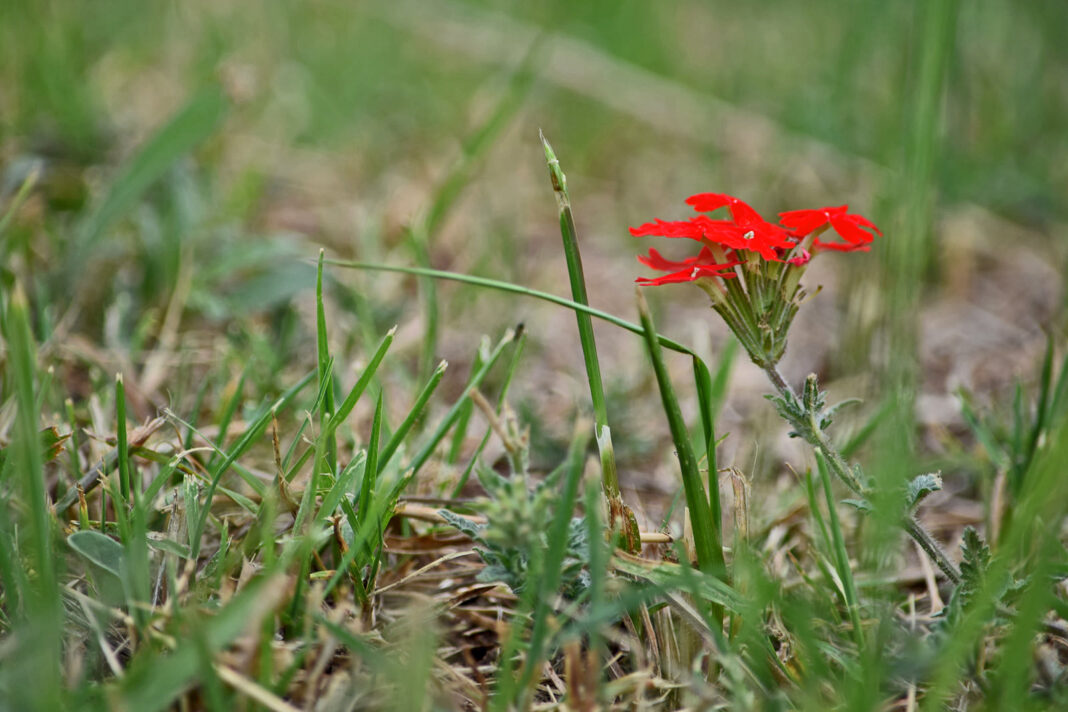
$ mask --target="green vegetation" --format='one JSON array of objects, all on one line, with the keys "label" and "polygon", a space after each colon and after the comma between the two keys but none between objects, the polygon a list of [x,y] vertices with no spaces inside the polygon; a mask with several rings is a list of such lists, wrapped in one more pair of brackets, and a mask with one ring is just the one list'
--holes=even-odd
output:
[{"label": "green vegetation", "polygon": [[[1068,707],[1068,478],[1068,386],[1063,273],[1068,205],[1068,6],[1062,2],[698,2],[491,2],[144,3],[10,0],[0,13],[0,710],[273,710],[913,709],[1056,710]],[[722,280],[737,341],[701,291],[682,284],[633,290],[647,242],[626,232],[652,215],[686,217],[680,198],[706,190],[745,196],[766,216],[802,205],[849,205],[883,228],[870,253],[819,256],[798,283],[782,261]]]}]

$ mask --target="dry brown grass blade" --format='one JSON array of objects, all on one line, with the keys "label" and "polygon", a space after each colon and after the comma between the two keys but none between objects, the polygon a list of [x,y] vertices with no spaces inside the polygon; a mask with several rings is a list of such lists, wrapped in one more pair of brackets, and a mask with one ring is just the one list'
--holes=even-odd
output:
[{"label": "dry brown grass blade", "polygon": [[429,571],[443,564],[456,559],[476,555],[478,553],[470,549],[470,551],[459,551],[444,555],[425,565],[400,579],[389,584],[375,589],[377,595],[401,586],[419,577]]}]

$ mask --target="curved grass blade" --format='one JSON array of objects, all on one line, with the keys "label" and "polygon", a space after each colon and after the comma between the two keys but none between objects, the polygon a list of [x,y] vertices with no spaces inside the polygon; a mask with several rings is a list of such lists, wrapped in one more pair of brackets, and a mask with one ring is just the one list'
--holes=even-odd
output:
[{"label": "curved grass blade", "polygon": [[[612,324],[640,336],[645,334],[641,326],[601,310],[549,293],[489,278],[473,276],[449,271],[415,267],[407,267],[357,261],[350,261],[327,259],[324,263],[343,268],[390,272],[454,281],[530,297],[551,303],[584,313]],[[697,358],[697,354],[687,347],[659,333],[656,337],[661,347]]]},{"label": "curved grass blade", "polygon": [[442,361],[435,370],[428,382],[420,393],[405,419],[390,438],[379,457],[375,472],[380,475],[407,436],[417,419],[422,416],[431,397],[440,383],[448,365],[446,361]]},{"label": "curved grass blade", "polygon": [[642,323],[645,328],[646,341],[659,388],[664,409],[676,448],[693,532],[694,542],[700,570],[723,579],[726,571],[721,539],[718,533],[719,527],[713,523],[709,495],[705,492],[695,453],[656,338],[656,333],[648,306],[641,291],[637,289],[638,307]]}]

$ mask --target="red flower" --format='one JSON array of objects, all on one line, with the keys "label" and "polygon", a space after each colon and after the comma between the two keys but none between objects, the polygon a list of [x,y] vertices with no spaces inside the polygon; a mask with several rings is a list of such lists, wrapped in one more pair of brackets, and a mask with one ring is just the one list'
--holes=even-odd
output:
[{"label": "red flower", "polygon": [[875,234],[882,235],[881,231],[869,220],[863,216],[847,214],[848,206],[826,207],[814,210],[799,210],[780,213],[780,224],[791,229],[791,233],[796,237],[803,237],[823,227],[828,225],[849,244],[833,243],[820,243],[820,247],[849,251],[867,249],[863,247],[873,241]]},{"label": "red flower", "polygon": [[740,263],[736,261],[717,264],[709,247],[705,246],[701,250],[698,256],[676,261],[665,259],[656,249],[650,248],[648,256],[638,255],[638,261],[655,270],[671,272],[670,274],[657,278],[649,278],[639,277],[636,282],[643,285],[653,286],[671,283],[691,282],[703,277],[714,277],[729,278],[737,276],[730,269]]}]

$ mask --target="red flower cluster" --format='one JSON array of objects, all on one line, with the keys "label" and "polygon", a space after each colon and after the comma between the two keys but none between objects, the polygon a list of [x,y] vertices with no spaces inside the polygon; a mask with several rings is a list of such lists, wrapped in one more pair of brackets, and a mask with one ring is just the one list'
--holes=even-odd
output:
[{"label": "red flower cluster", "polygon": [[[745,251],[758,253],[764,260],[804,265],[811,256],[800,244],[809,235],[830,226],[844,241],[825,242],[814,236],[811,242],[812,250],[866,251],[875,234],[882,234],[872,222],[862,216],[847,214],[848,206],[781,212],[779,224],[770,223],[746,203],[732,196],[714,193],[702,193],[690,197],[685,202],[700,213],[712,212],[724,207],[729,209],[731,220],[714,220],[702,214],[682,221],[654,221],[629,230],[633,236],[655,236],[692,239],[704,244],[698,256],[679,261],[666,260],[655,250],[651,248],[648,256],[639,256],[639,261],[650,268],[670,273],[660,278],[638,278],[639,283],[649,285],[694,281],[702,277],[717,277],[728,278],[734,276],[733,267],[745,260]],[[712,246],[719,246],[715,253],[724,256],[724,261],[716,263]]]}]

